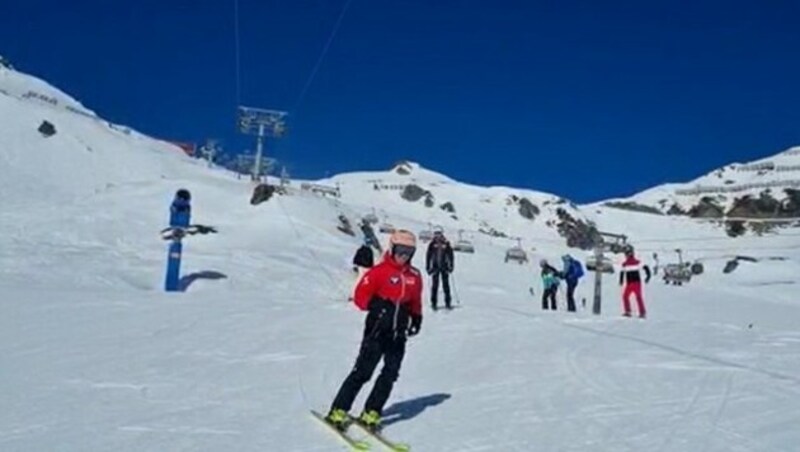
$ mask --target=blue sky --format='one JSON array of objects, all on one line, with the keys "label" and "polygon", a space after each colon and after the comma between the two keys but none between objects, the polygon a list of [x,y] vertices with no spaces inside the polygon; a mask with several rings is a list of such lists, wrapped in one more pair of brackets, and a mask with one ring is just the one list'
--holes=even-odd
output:
[{"label": "blue sky", "polygon": [[106,118],[167,139],[201,141],[210,136],[221,139],[229,151],[253,147],[253,141],[236,133],[235,110],[237,103],[291,111],[288,137],[269,143],[268,153],[284,162],[294,176],[314,178],[345,171],[388,168],[395,160],[410,159],[463,181],[485,185],[509,185],[549,191],[582,202],[627,195],[659,183],[689,180],[723,164],[763,157],[800,142],[800,29],[800,1],[583,1],[351,0],[337,32],[304,96],[300,96],[348,0],[238,0],[240,51],[237,91],[234,0],[141,0],[134,2],[29,0],[4,3],[0,12],[0,52],[21,70],[40,76],[69,93]]}]

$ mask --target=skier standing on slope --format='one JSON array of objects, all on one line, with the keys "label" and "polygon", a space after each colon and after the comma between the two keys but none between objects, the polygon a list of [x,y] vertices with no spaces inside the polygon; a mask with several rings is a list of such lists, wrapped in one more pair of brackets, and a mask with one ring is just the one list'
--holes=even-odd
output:
[{"label": "skier standing on slope", "polygon": [[542,284],[543,282],[542,309],[546,310],[550,309],[557,310],[556,295],[559,285],[558,270],[551,266],[546,259],[541,259],[540,261]]},{"label": "skier standing on slope", "polygon": [[410,264],[416,249],[416,239],[413,233],[399,229],[390,236],[388,250],[381,262],[366,272],[355,289],[354,302],[359,309],[368,311],[360,350],[354,366],[342,384],[325,419],[337,428],[344,429],[349,421],[348,413],[357,395],[365,383],[369,381],[379,361],[383,359],[384,364],[358,420],[368,428],[376,430],[380,428],[382,411],[397,378],[405,352],[406,337],[419,334],[422,321],[421,295],[422,291],[422,278],[419,271]]},{"label": "skier standing on slope", "polygon": [[576,309],[574,294],[576,288],[579,280],[584,274],[583,268],[581,263],[568,254],[562,256],[563,266],[564,264],[563,270],[559,275],[566,281],[567,287],[567,291],[566,295],[567,299],[567,310],[574,313]]},{"label": "skier standing on slope", "polygon": [[622,265],[619,278],[619,283],[623,288],[622,299],[623,297],[623,315],[627,317],[631,317],[630,296],[633,295],[636,297],[637,305],[640,318],[646,318],[646,311],[642,293],[641,270],[645,271],[645,283],[648,283],[651,277],[650,269],[647,265],[643,264],[635,257],[633,246],[627,245],[624,250],[625,260]]},{"label": "skier standing on slope", "polygon": [[434,232],[434,236],[427,249],[426,258],[426,271],[432,277],[431,294],[431,305],[433,310],[436,311],[438,307],[437,302],[439,283],[440,277],[444,293],[446,309],[451,309],[451,297],[449,279],[449,275],[454,271],[454,252],[449,242],[445,237],[442,231],[438,230]]}]

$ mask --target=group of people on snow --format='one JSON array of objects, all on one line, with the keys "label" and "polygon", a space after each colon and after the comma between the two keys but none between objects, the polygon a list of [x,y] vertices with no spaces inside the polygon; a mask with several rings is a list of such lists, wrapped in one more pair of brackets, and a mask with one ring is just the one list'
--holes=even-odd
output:
[{"label": "group of people on snow", "polygon": [[[561,270],[556,269],[545,259],[540,260],[541,276],[543,286],[542,303],[542,310],[557,310],[556,296],[562,279],[566,282],[566,295],[567,311],[576,312],[575,291],[580,280],[584,275],[583,265],[571,255],[567,254],[562,257],[563,266]],[[629,245],[623,249],[625,259],[621,266],[619,277],[619,284],[622,288],[623,316],[630,317],[632,313],[630,299],[632,295],[636,300],[639,317],[646,318],[646,312],[642,292],[642,271],[645,275],[643,283],[648,283],[651,277],[651,272],[648,266],[640,262],[635,255],[633,247]]]},{"label": "group of people on snow", "polygon": [[562,256],[563,269],[559,271],[554,267],[550,265],[546,259],[540,260],[541,276],[543,285],[542,306],[543,310],[557,310],[556,295],[562,278],[567,284],[567,309],[570,313],[576,311],[576,305],[574,295],[579,280],[583,277],[584,273],[582,264],[571,256],[569,254]]},{"label": "group of people on snow", "polygon": [[[366,240],[353,257],[353,269],[358,275],[351,299],[360,310],[367,312],[360,349],[355,364],[341,385],[325,419],[336,428],[343,429],[354,419],[348,414],[356,397],[362,388],[371,378],[379,362],[383,359],[384,365],[366,401],[361,415],[354,420],[375,431],[380,428],[383,408],[389,397],[404,357],[407,338],[419,334],[422,324],[423,278],[421,272],[410,263],[417,250],[417,238],[412,232],[400,229],[389,236],[388,248],[379,262],[375,263],[371,240]],[[442,231],[436,230],[427,248],[425,259],[425,270],[431,278],[430,304],[433,311],[438,310],[438,295],[440,282],[444,293],[444,308],[450,310],[452,306],[450,275],[454,270],[454,255],[452,247]],[[583,265],[570,255],[563,255],[561,270],[557,269],[542,258],[540,263],[543,287],[542,308],[556,310],[556,296],[561,279],[566,282],[567,311],[576,312],[575,290],[584,274]],[[645,284],[651,277],[650,269],[636,258],[632,246],[624,249],[625,259],[622,265],[619,282],[623,289],[623,315],[631,316],[630,296],[636,298],[639,316],[644,318],[646,314],[642,293],[641,271],[645,273]]]}]

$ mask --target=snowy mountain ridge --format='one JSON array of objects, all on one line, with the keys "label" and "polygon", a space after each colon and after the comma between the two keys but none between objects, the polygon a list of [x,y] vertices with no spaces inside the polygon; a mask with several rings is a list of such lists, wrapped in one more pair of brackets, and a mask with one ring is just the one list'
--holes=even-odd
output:
[{"label": "snowy mountain ridge", "polygon": [[[90,117],[96,117],[95,113],[85,107],[79,102],[62,91],[54,87],[45,81],[31,75],[16,71],[9,63],[4,64],[0,63],[0,93],[19,99],[35,102]],[[4,61],[0,55],[0,62]]]},{"label": "snowy mountain ridge", "polygon": [[627,198],[619,198],[603,202],[609,205],[622,205],[630,203],[650,208],[653,213],[669,214],[708,218],[734,217],[739,218],[800,218],[800,147],[793,147],[772,156],[745,163],[732,163],[712,171],[690,182],[666,184],[649,189]]}]

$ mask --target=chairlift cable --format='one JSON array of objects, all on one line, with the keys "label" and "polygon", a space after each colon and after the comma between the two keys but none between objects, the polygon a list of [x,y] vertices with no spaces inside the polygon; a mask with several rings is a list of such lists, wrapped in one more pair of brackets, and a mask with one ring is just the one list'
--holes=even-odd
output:
[{"label": "chairlift cable", "polygon": [[333,41],[348,10],[352,0],[347,0],[343,7],[333,28],[319,56],[290,112],[293,117],[296,116],[298,110],[307,93],[307,92],[320,68],[323,61]]},{"label": "chairlift cable", "polygon": [[234,30],[235,52],[235,83],[237,108],[241,103],[241,60],[240,37],[239,10],[239,0],[234,0]]},{"label": "chairlift cable", "polygon": [[284,215],[288,220],[293,231],[299,240],[300,243],[311,256],[313,261],[328,278],[331,282],[331,284],[335,291],[339,292],[343,292],[341,289],[341,282],[326,268],[322,265],[319,257],[312,248],[307,245],[290,214],[286,209],[278,196],[276,200]]}]

